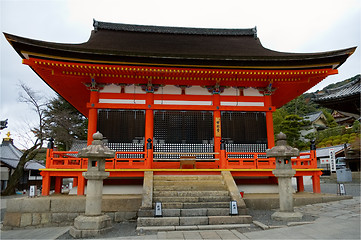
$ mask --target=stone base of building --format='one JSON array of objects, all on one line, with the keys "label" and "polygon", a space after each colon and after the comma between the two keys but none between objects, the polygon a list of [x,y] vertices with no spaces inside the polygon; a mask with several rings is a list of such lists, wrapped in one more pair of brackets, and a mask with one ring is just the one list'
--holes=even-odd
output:
[{"label": "stone base of building", "polygon": [[273,220],[284,221],[290,221],[301,220],[303,215],[299,212],[274,212],[271,217]]},{"label": "stone base of building", "polygon": [[74,219],[74,226],[71,227],[69,231],[70,235],[75,238],[82,238],[95,237],[105,233],[106,232],[112,228],[111,218],[110,217],[106,215],[94,216],[89,216],[81,215]]}]

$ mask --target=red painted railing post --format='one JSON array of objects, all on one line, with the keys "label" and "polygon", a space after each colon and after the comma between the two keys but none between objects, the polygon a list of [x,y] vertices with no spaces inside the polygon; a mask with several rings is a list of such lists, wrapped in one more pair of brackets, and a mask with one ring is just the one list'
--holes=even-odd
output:
[{"label": "red painted railing post", "polygon": [[226,140],[222,139],[220,141],[221,145],[220,143],[220,161],[219,168],[222,169],[227,169],[228,167],[226,153],[225,145],[225,141]]},{"label": "red painted railing post", "polygon": [[311,167],[316,168],[317,168],[317,162],[316,147],[315,140],[311,140],[310,150],[311,166]]}]

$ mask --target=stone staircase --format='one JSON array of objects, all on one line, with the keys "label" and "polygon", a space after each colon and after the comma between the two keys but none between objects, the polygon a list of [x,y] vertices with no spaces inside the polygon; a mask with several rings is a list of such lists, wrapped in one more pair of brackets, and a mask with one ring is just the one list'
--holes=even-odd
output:
[{"label": "stone staircase", "polygon": [[[138,212],[137,231],[156,230],[189,230],[204,229],[221,228],[227,227],[232,228],[241,227],[252,222],[252,218],[247,213],[243,199],[238,198],[238,215],[234,215],[230,216],[230,211],[229,207],[232,196],[223,175],[201,175],[197,176],[189,175],[153,175],[152,200],[152,208],[141,208]],[[154,207],[156,202],[161,202],[162,206],[162,217],[154,217],[155,213]],[[243,202],[239,203],[240,199]]]}]

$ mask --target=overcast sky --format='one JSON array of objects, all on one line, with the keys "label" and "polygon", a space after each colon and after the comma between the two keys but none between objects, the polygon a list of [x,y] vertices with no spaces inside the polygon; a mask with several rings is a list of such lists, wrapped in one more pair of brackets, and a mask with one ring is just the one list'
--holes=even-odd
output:
[{"label": "overcast sky", "polygon": [[[198,0],[156,0],[98,1],[30,0],[0,0],[1,31],[25,37],[47,41],[69,43],[79,43],[88,41],[94,20],[131,24],[189,27],[224,28],[250,28],[256,26],[258,31],[258,35],[264,47],[277,51],[286,52],[318,52],[342,49],[357,46],[357,50],[339,69],[339,74],[327,78],[310,91],[321,89],[331,83],[337,82],[354,76],[360,73],[360,0],[265,0],[232,1],[222,0],[215,1],[209,0],[202,1]],[[7,131],[11,131],[16,145],[21,148],[24,142],[21,138],[29,128],[26,124],[31,124],[35,121],[33,112],[23,103],[18,103],[19,81],[23,82],[50,98],[54,96],[54,92],[27,66],[21,63],[21,59],[8,43],[1,33],[1,46],[0,79],[1,83],[0,110],[0,120],[9,119],[8,128],[1,131],[0,138],[4,138]]]}]

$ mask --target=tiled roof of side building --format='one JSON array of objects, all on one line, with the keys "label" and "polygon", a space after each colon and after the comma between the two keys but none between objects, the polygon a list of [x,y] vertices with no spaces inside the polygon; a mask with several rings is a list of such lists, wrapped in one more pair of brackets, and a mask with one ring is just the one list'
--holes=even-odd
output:
[{"label": "tiled roof of side building", "polygon": [[303,116],[304,119],[310,121],[310,122],[314,122],[316,120],[321,116],[322,112],[322,111],[314,113],[313,113]]},{"label": "tiled roof of side building", "polygon": [[319,96],[315,96],[317,97],[316,101],[328,101],[326,100],[341,98],[356,95],[360,95],[361,91],[361,87],[360,82],[361,77],[359,76],[358,78],[351,82],[340,87],[328,90],[327,92]]}]

